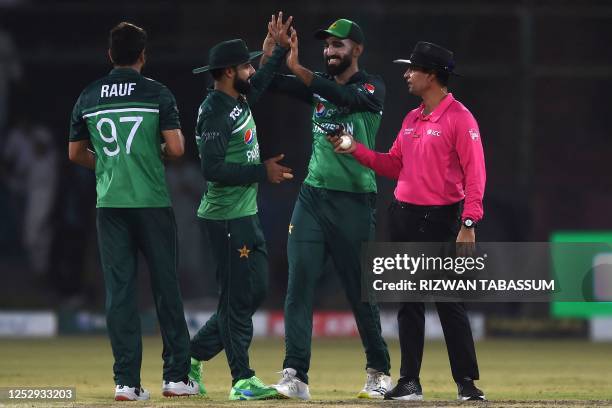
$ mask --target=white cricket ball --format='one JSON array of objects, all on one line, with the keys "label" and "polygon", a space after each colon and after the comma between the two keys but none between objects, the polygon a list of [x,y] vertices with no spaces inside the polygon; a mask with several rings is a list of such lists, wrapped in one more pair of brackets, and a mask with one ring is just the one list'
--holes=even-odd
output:
[{"label": "white cricket ball", "polygon": [[352,139],[348,136],[344,135],[342,136],[341,137],[341,142],[339,146],[342,150],[346,150],[350,148],[352,143],[351,140]]}]

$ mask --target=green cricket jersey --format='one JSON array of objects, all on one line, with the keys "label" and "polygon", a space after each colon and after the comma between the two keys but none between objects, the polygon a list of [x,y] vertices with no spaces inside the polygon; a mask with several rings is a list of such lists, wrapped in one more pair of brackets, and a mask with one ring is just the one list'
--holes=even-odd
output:
[{"label": "green cricket jersey", "polygon": [[256,126],[250,108],[260,97],[272,81],[275,71],[279,68],[287,50],[277,46],[267,63],[263,65],[251,79],[251,90],[246,97],[241,95],[237,99],[221,91],[213,90],[209,93],[199,108],[196,129],[196,140],[201,160],[202,171],[207,183],[207,191],[203,196],[197,213],[199,217],[214,220],[227,220],[256,214],[258,210],[257,205],[258,182],[267,180],[267,173],[261,161]]},{"label": "green cricket jersey", "polygon": [[[367,74],[364,70],[353,75],[345,85],[337,84],[330,75],[316,73],[309,88],[294,76],[276,75],[272,88],[292,95],[312,105],[313,111],[312,120],[324,128],[330,127],[332,123],[340,123],[357,140],[369,148],[374,150],[376,134],[382,118],[385,93],[385,86],[381,77]],[[325,132],[313,123],[312,130],[313,140],[311,157],[308,168],[308,174],[304,182],[310,186],[341,191],[363,193],[377,191],[375,174],[373,170],[361,165],[350,155],[343,155],[335,153],[331,144],[327,141]]]},{"label": "green cricket jersey", "polygon": [[115,68],[109,74],[86,87],[79,97],[73,109],[69,140],[74,141],[89,139],[96,154],[96,175],[97,207],[135,208],[146,207],[167,207],[171,205],[166,183],[161,154],[161,130],[180,129],[179,115],[174,96],[163,84],[143,76],[132,68]]}]

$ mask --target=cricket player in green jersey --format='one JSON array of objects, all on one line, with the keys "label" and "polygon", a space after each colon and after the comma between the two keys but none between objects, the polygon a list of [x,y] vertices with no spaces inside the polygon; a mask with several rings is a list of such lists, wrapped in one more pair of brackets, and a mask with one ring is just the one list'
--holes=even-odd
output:
[{"label": "cricket player in green jersey", "polygon": [[249,53],[244,41],[238,39],[222,42],[209,51],[209,65],[192,71],[197,73],[210,71],[214,80],[214,88],[207,96],[199,108],[196,130],[196,139],[201,159],[202,172],[208,183],[208,190],[204,195],[197,213],[203,233],[208,235],[217,268],[216,273],[220,296],[216,312],[191,340],[192,365],[190,377],[200,385],[201,394],[205,393],[201,375],[201,361],[207,361],[224,350],[233,377],[229,400],[261,400],[281,397],[274,388],[264,385],[250,367],[248,353],[253,333],[252,316],[265,297],[268,285],[268,260],[265,240],[258,216],[257,199],[258,183],[267,180],[275,184],[292,178],[291,169],[278,164],[283,156],[278,156],[261,163],[255,122],[250,108],[263,94],[285,57],[289,44],[288,28],[291,22],[291,16],[284,24],[281,14],[269,28],[278,44],[274,49],[267,63],[255,73],[250,61],[260,56],[262,51]]},{"label": "cricket player in green jersey", "polygon": [[165,179],[162,157],[177,158],[184,153],[184,145],[175,98],[163,84],[140,75],[145,61],[146,32],[133,24],[122,22],[110,31],[108,55],[114,67],[109,74],[86,87],[80,95],[72,112],[69,140],[69,157],[71,161],[95,170],[97,197],[97,224],[98,242],[105,284],[107,326],[114,357],[115,400],[147,400],[151,394],[141,386],[140,372],[142,357],[141,326],[137,306],[137,254],[142,251],[150,270],[153,295],[163,341],[163,379],[162,392],[165,397],[198,394],[198,385],[188,379],[189,365],[189,338],[177,276],[177,240],[176,225]]},{"label": "cricket player in green jersey", "polygon": [[[314,73],[301,65],[298,56],[298,38],[294,29],[291,35],[291,48],[286,63],[294,76],[277,75],[272,87],[293,96],[311,105],[313,109],[312,120],[313,147],[307,175],[298,197],[289,226],[287,250],[289,264],[288,285],[284,309],[286,349],[282,378],[275,388],[287,397],[306,399],[310,398],[307,375],[310,363],[314,290],[327,258],[331,258],[339,274],[354,315],[365,352],[367,379],[364,388],[357,394],[359,398],[382,398],[391,385],[389,353],[381,332],[379,310],[374,302],[362,302],[360,256],[361,244],[373,238],[375,226],[375,204],[377,187],[374,172],[362,166],[353,158],[334,154],[333,146],[326,140],[326,130],[339,124],[366,146],[373,147],[382,116],[386,88],[381,78],[367,73],[359,68],[358,61],[364,49],[364,36],[360,27],[352,21],[340,18],[327,29],[318,31],[315,37],[325,42],[323,52],[327,73]],[[270,54],[273,41],[267,38],[263,60]]]}]

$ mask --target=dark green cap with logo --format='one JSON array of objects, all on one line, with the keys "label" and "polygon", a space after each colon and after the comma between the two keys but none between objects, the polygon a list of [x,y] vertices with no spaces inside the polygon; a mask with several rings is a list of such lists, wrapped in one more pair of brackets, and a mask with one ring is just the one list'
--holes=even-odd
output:
[{"label": "dark green cap with logo", "polygon": [[209,65],[194,69],[191,71],[195,74],[209,71],[214,69],[223,68],[240,65],[249,62],[263,54],[263,51],[249,52],[246,44],[241,38],[232,40],[221,42],[210,49],[208,59]]},{"label": "dark green cap with logo", "polygon": [[322,29],[315,32],[315,38],[323,40],[330,36],[336,37],[340,39],[350,39],[359,44],[364,43],[364,36],[362,31],[358,24],[348,19],[338,19],[326,29]]}]

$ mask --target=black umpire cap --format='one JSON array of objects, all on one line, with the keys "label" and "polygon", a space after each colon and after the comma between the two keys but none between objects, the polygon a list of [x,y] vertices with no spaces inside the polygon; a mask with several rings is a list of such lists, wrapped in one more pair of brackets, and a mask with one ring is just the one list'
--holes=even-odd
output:
[{"label": "black umpire cap", "polygon": [[419,41],[415,46],[409,58],[410,59],[397,59],[393,61],[394,63],[407,64],[410,66],[427,69],[430,69],[441,72],[456,75],[460,75],[454,72],[455,64],[453,52],[445,48],[433,43],[423,41]]}]

